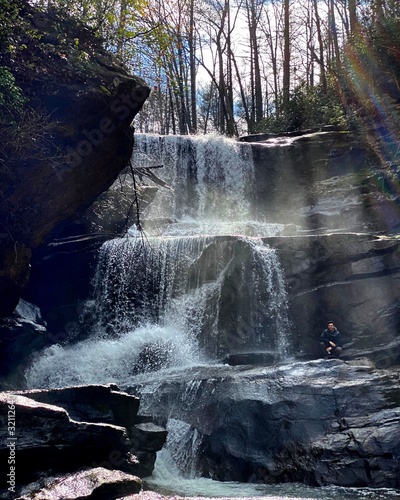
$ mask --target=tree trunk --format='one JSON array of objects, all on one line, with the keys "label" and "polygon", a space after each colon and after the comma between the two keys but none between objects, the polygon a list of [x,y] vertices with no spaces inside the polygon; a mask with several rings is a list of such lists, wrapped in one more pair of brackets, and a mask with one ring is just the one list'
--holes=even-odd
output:
[{"label": "tree trunk", "polygon": [[384,4],[383,0],[375,0],[374,4],[374,8],[376,20],[376,23],[382,25],[384,20],[384,7],[383,9]]},{"label": "tree trunk", "polygon": [[358,25],[358,21],[356,13],[356,0],[348,0],[349,17],[350,23],[350,33],[354,34],[357,30]]},{"label": "tree trunk", "polygon": [[227,49],[227,62],[226,69],[227,67],[226,84],[226,103],[227,117],[226,115],[227,123],[227,133],[230,137],[235,135],[234,107],[233,96],[233,85],[232,62],[231,30],[230,8],[230,4],[229,0],[227,0],[226,4],[227,8],[227,37],[226,41]]},{"label": "tree trunk", "polygon": [[289,7],[289,0],[284,0],[284,50],[283,73],[283,110],[286,119],[288,117],[289,107],[290,79],[290,31],[289,24],[290,20]]},{"label": "tree trunk", "polygon": [[124,41],[124,35],[126,28],[126,24],[127,4],[126,0],[121,0],[120,5],[119,20],[119,24],[117,32],[117,44],[116,51],[117,55],[121,61],[125,62],[123,57]]},{"label": "tree trunk", "polygon": [[340,75],[341,70],[341,66],[340,53],[339,44],[337,34],[337,29],[335,17],[335,13],[334,8],[335,10],[334,0],[330,0],[329,9],[329,18],[331,27],[331,31],[333,47],[333,55],[335,63],[335,72]]},{"label": "tree trunk", "polygon": [[249,126],[249,132],[251,133],[256,131],[256,125],[263,119],[263,99],[261,77],[258,40],[257,37],[257,28],[258,22],[255,2],[254,0],[250,0],[247,3],[247,13],[249,29],[250,51],[251,69],[250,67],[251,77],[251,86],[252,108],[250,113],[251,119]]},{"label": "tree trunk", "polygon": [[327,91],[327,86],[326,71],[324,57],[324,49],[322,36],[320,19],[318,11],[317,0],[313,0],[314,6],[316,26],[317,31],[317,35],[319,47],[319,54],[318,63],[320,67],[320,79],[322,88],[325,95]]},{"label": "tree trunk", "polygon": [[189,54],[190,76],[190,98],[191,114],[190,133],[196,133],[197,129],[197,109],[196,102],[197,98],[196,71],[196,61],[195,57],[196,49],[195,37],[194,24],[194,0],[190,0],[190,16],[189,14],[190,21],[188,42],[189,46]]}]

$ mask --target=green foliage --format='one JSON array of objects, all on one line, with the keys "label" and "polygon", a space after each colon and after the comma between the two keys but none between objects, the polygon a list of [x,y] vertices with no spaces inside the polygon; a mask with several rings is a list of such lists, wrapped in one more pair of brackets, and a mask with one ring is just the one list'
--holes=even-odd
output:
[{"label": "green foliage", "polygon": [[129,42],[136,37],[139,29],[137,25],[139,19],[145,18],[145,8],[148,4],[148,0],[38,0],[36,5],[47,13],[53,12],[62,21],[73,20],[77,23],[84,24],[92,30],[92,34],[95,34],[102,42],[104,46],[112,52],[128,51]]},{"label": "green foliage", "polygon": [[[370,45],[372,46],[377,55],[378,62],[383,65],[394,74],[398,79],[400,76],[399,52],[400,48],[400,12],[398,16],[390,17],[385,18],[384,23],[371,26],[369,32]],[[364,47],[364,51],[369,51],[364,54],[364,58],[367,59],[370,53],[369,47]]]},{"label": "green foliage", "polygon": [[316,87],[307,87],[301,83],[295,90],[290,97],[289,106],[289,113],[287,126],[289,130],[295,130],[325,125],[332,125],[341,126],[345,125],[345,113],[332,86],[329,86],[326,94],[320,85]]},{"label": "green foliage", "polygon": [[10,0],[3,0],[0,6],[0,104],[0,124],[8,124],[14,121],[15,117],[21,109],[26,100],[20,87],[16,84],[14,76],[10,67],[13,62],[15,54],[17,50],[23,50],[27,46],[20,43],[19,36],[22,25],[19,14],[22,5],[20,1]]},{"label": "green foliage", "polygon": [[9,69],[3,66],[0,66],[0,122],[3,123],[9,120],[15,112],[21,111],[22,107],[27,100],[24,96],[22,90],[16,85],[14,76]]},{"label": "green foliage", "polygon": [[332,84],[328,85],[328,89],[325,93],[321,86],[313,87],[307,87],[303,81],[290,95],[289,103],[287,112],[279,115],[274,114],[262,120],[258,125],[257,132],[272,132],[277,133],[301,130],[319,127],[327,125],[332,125],[340,127],[346,127],[347,123],[346,115]]},{"label": "green foliage", "polygon": [[21,2],[13,0],[3,0],[0,4],[0,45],[3,50],[7,48],[7,43],[9,42],[13,32],[19,23],[19,12],[21,8]]},{"label": "green foliage", "polygon": [[101,48],[101,43],[91,30],[80,21],[69,17],[67,13],[58,12],[51,8],[44,10],[37,9],[38,3],[31,4],[26,0],[1,0],[0,9],[0,165],[12,165],[14,170],[19,163],[34,161],[51,161],[59,156],[59,146],[54,145],[54,128],[56,124],[51,121],[51,110],[40,107],[41,96],[51,95],[56,83],[84,81],[98,74],[98,61],[94,58],[104,53],[103,61],[108,62],[107,55]]},{"label": "green foliage", "polygon": [[339,79],[342,94],[347,106],[347,112],[351,119],[351,124],[358,133],[365,146],[384,164],[388,163],[398,163],[399,139],[400,131],[399,120],[400,76],[400,6],[397,2],[392,5],[392,11],[385,10],[384,15],[377,17],[371,14],[363,20],[363,29],[356,32],[345,46],[343,59],[344,63],[342,72]]}]

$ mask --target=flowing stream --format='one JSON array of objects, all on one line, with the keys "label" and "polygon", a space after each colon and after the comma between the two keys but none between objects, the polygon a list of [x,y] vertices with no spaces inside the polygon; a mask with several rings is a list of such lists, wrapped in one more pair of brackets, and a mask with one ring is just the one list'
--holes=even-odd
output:
[{"label": "flowing stream", "polygon": [[[140,135],[135,136],[134,168],[163,165],[156,173],[168,186],[160,189],[144,216],[145,237],[132,227],[127,237],[106,242],[100,252],[91,301],[87,302],[88,317],[93,318],[90,338],[72,345],[54,345],[44,351],[26,373],[29,387],[57,387],[86,383],[116,383],[123,389],[141,383],[141,404],[144,412],[150,408],[159,383],[195,367],[219,366],[226,355],[245,352],[268,352],[276,362],[290,361],[290,326],[284,278],[277,253],[262,238],[277,235],[284,227],[267,220],[254,220],[251,203],[254,178],[251,146],[216,136],[187,138]],[[171,417],[167,425],[169,433],[167,445],[158,455],[155,472],[148,482],[151,487],[164,493],[191,496],[289,498],[398,498],[395,491],[333,488],[314,489],[295,484],[274,486],[237,483],[222,483],[198,477],[197,456],[202,436],[181,418]],[[195,405],[198,386],[193,382],[187,384],[179,396],[183,409]]]}]

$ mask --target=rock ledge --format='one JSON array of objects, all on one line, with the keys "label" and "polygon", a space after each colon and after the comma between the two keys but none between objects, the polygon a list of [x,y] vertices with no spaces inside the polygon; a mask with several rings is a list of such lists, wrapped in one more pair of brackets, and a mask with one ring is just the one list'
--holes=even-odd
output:
[{"label": "rock ledge", "polygon": [[[167,434],[166,430],[158,426],[149,424],[149,418],[138,416],[139,399],[122,392],[114,385],[89,385],[52,390],[38,390],[0,393],[0,417],[2,438],[0,448],[1,470],[11,471],[12,475],[7,478],[3,474],[0,486],[0,496],[8,490],[21,495],[23,487],[44,477],[75,474],[76,480],[71,482],[71,488],[77,480],[80,484],[92,484],[93,491],[90,495],[72,496],[67,498],[99,498],[97,490],[105,488],[110,492],[108,498],[116,498],[112,492],[114,484],[120,492],[121,483],[132,493],[140,490],[140,482],[136,476],[145,477],[152,473],[157,451],[163,446]],[[56,479],[49,488],[58,490]],[[104,472],[104,468],[115,473]],[[41,496],[28,498],[46,498]]]}]

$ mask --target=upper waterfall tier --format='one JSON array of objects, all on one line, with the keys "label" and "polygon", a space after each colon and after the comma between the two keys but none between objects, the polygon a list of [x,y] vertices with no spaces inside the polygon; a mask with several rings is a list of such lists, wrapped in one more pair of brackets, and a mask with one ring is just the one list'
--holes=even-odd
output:
[{"label": "upper waterfall tier", "polygon": [[[142,134],[135,135],[135,148],[132,160],[135,168],[159,165],[164,167],[153,170],[171,189],[160,188],[151,209],[143,214],[144,228],[147,233],[160,223],[169,221],[180,222],[162,230],[163,234],[245,234],[249,236],[270,236],[265,223],[272,223],[276,226],[290,224],[290,230],[317,233],[353,231],[362,232],[377,225],[381,220],[374,211],[367,191],[376,190],[367,172],[362,173],[368,166],[367,158],[350,134],[335,132],[321,133],[305,134],[279,144],[241,142],[218,136],[161,136]],[[379,205],[385,203],[381,195],[375,199]],[[397,222],[388,220],[391,226]]]},{"label": "upper waterfall tier", "polygon": [[220,136],[195,136],[191,137],[139,134],[135,136],[135,148],[132,160],[134,168],[159,165],[164,167],[157,170],[157,175],[167,184],[168,188],[160,188],[154,200],[144,214],[145,221],[144,226],[146,232],[160,232],[160,222],[175,222],[172,226],[164,227],[161,233],[170,235],[207,234],[227,234],[268,235],[275,234],[282,227],[277,224],[266,225],[262,222],[252,220],[251,204],[254,188],[254,169],[251,145],[242,143]]}]

